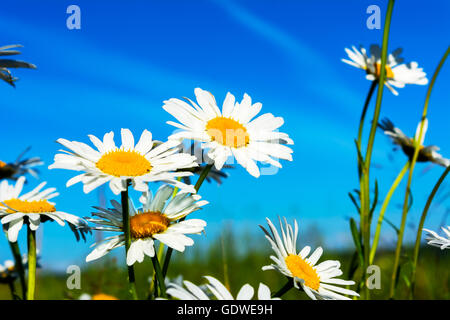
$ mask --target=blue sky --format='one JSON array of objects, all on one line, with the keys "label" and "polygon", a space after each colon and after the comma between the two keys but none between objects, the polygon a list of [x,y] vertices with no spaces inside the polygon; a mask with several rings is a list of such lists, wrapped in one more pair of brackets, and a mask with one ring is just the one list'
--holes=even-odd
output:
[{"label": "blue sky", "polygon": [[[13,70],[19,78],[16,90],[0,82],[2,122],[0,140],[1,145],[0,160],[11,161],[27,146],[33,146],[30,155],[40,156],[46,164],[41,167],[41,179],[58,188],[61,195],[55,199],[60,210],[83,216],[89,215],[91,206],[99,204],[97,190],[85,195],[80,184],[65,189],[65,183],[75,172],[47,169],[59,147],[55,140],[61,137],[86,142],[88,133],[100,136],[113,129],[118,136],[121,128],[130,128],[138,137],[144,128],[150,130],[155,138],[164,140],[174,129],[164,122],[174,119],[162,109],[162,101],[174,97],[194,97],[194,88],[199,87],[212,92],[220,105],[228,91],[240,100],[245,92],[263,105],[263,110],[285,118],[283,129],[295,141],[293,162],[283,162],[283,168],[275,175],[253,178],[241,168],[235,168],[222,186],[204,184],[200,194],[211,203],[201,213],[208,223],[206,238],[195,237],[202,245],[211,241],[229,220],[237,231],[248,230],[262,236],[256,224],[264,224],[265,216],[274,219],[279,215],[297,219],[304,234],[313,226],[320,229],[325,247],[341,247],[351,244],[347,218],[356,215],[346,193],[357,186],[354,142],[361,110],[370,82],[365,80],[363,72],[340,62],[345,56],[344,47],[381,43],[382,31],[366,28],[367,6],[375,4],[380,6],[383,20],[387,1],[168,1],[49,1],[39,2],[19,0],[4,5],[0,13],[1,45],[17,43],[25,45],[19,58],[37,65],[37,70]],[[430,78],[448,44],[450,3],[446,0],[396,2],[392,19],[389,50],[402,47],[405,61],[417,61]],[[94,238],[88,239],[87,243],[77,243],[67,228],[61,228],[53,222],[44,225],[42,244],[43,264],[60,269],[71,263],[82,263]],[[385,89],[381,116],[387,116],[406,133],[412,135],[420,118],[427,87],[411,85],[399,90],[398,98]],[[450,145],[448,129],[450,72],[447,64],[440,74],[431,99],[429,113],[430,126],[425,143],[439,145],[443,155],[450,158]],[[373,176],[379,179],[381,197],[385,193],[406,159],[400,152],[392,152],[390,140],[378,134],[373,157]],[[441,167],[419,164],[415,175],[414,204],[409,221],[416,222],[428,194],[442,171]],[[81,9],[81,30],[69,30],[66,26],[66,7],[76,3]],[[397,224],[400,220],[399,205],[403,199],[404,187],[403,183],[386,215]],[[449,201],[435,207],[425,225],[430,228],[438,228]],[[0,238],[0,259],[11,258],[6,241]],[[393,243],[395,234],[387,226],[382,237],[383,244]],[[40,181],[30,178],[26,191]],[[19,236],[24,249],[25,229]],[[300,239],[301,244],[309,243],[306,236]],[[114,196],[107,191],[108,200]]]}]

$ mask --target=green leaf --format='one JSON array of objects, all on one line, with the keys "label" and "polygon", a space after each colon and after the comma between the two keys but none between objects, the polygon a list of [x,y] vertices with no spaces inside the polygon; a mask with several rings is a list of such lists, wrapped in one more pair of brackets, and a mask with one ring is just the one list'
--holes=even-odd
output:
[{"label": "green leaf", "polygon": [[378,202],[379,191],[378,184],[377,180],[375,180],[375,184],[374,199],[372,205],[372,206],[369,213],[369,221],[373,220],[372,219],[373,213],[375,209]]},{"label": "green leaf", "polygon": [[362,255],[361,237],[356,224],[355,220],[352,217],[350,220],[350,227],[352,235],[357,251],[360,261],[360,265],[362,265],[364,264],[363,253]]},{"label": "green leaf", "polygon": [[355,207],[356,207],[358,214],[360,214],[360,207],[357,202],[355,198],[352,194],[353,193],[349,192],[348,195],[350,198]]},{"label": "green leaf", "polygon": [[402,275],[404,276],[402,277],[405,282],[405,283],[409,289],[411,285],[411,283],[406,275]]},{"label": "green leaf", "polygon": [[362,155],[361,152],[360,148],[356,139],[354,140],[357,151],[358,165],[359,172],[363,171],[362,170],[362,167],[364,163],[364,160]]},{"label": "green leaf", "polygon": [[413,204],[413,196],[410,188],[408,194],[409,198],[409,202],[408,205],[407,212],[409,212]]},{"label": "green leaf", "polygon": [[384,217],[384,221],[390,225],[396,232],[397,236],[398,235],[400,231],[399,228],[394,225],[395,224],[391,222],[388,218]]}]

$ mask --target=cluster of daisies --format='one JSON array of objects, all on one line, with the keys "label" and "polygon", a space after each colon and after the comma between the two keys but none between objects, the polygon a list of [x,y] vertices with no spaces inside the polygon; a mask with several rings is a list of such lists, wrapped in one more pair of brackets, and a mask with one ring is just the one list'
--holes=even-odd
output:
[{"label": "cluster of daisies", "polygon": [[[120,195],[120,201],[111,199],[109,208],[96,207],[91,217],[82,218],[59,210],[54,202],[49,201],[58,196],[55,188],[45,188],[46,182],[41,183],[27,192],[23,192],[26,180],[24,174],[32,172],[30,166],[41,162],[35,160],[10,166],[0,161],[0,171],[3,179],[0,184],[0,220],[10,242],[16,243],[21,229],[26,226],[29,235],[36,231],[42,222],[53,221],[62,226],[67,223],[78,239],[95,230],[114,234],[93,244],[93,248],[86,258],[87,262],[100,259],[116,248],[125,247],[125,260],[129,270],[147,256],[151,258],[157,273],[160,267],[157,257],[156,242],[168,248],[165,261],[169,262],[171,250],[184,251],[186,247],[195,245],[190,235],[203,233],[207,224],[203,219],[191,218],[191,214],[209,204],[197,193],[204,180],[213,179],[218,181],[225,176],[223,169],[236,162],[256,179],[261,175],[258,162],[281,168],[280,160],[292,161],[292,139],[285,133],[279,131],[285,120],[268,113],[260,114],[263,104],[254,102],[246,93],[239,103],[231,93],[227,93],[221,109],[210,92],[197,88],[195,92],[196,100],[172,98],[164,102],[163,108],[177,120],[166,122],[177,129],[165,142],[154,140],[151,132],[145,129],[137,140],[129,129],[120,129],[121,145],[116,144],[113,131],[107,133],[101,138],[91,135],[87,136],[94,147],[85,143],[61,138],[56,141],[64,147],[55,157],[48,169],[64,169],[78,172],[66,182],[68,187],[80,182],[86,194],[106,183],[114,195]],[[311,252],[309,245],[297,250],[298,225],[294,219],[294,226],[280,220],[280,233],[268,218],[269,230],[262,229],[275,254],[270,257],[272,263],[261,270],[275,270],[290,279],[290,287],[303,291],[312,299],[350,299],[359,295],[349,288],[355,282],[337,278],[342,275],[339,261],[331,260],[318,263],[323,251],[320,247]],[[232,293],[218,280],[210,276],[204,276],[209,283],[199,286],[188,281],[165,284],[159,277],[160,297],[197,300],[216,299],[222,300],[235,299]],[[386,68],[387,79],[385,85],[395,94],[393,87],[403,87],[406,83],[427,84],[425,75],[415,62],[401,65],[400,49],[389,56]],[[350,60],[343,61],[366,71],[367,79],[375,81],[380,73],[380,48],[372,45],[370,58],[364,49],[347,50]],[[379,127],[411,158],[416,143],[423,144],[423,139],[409,138],[386,119]],[[446,167],[450,162],[437,153],[437,146],[420,147],[419,161],[430,161]],[[279,299],[282,293],[274,293],[262,282],[257,289],[257,299]],[[246,283],[236,295],[236,299],[248,300],[255,296],[255,289]],[[183,144],[186,140],[201,148],[201,155],[184,152]],[[130,190],[138,193],[138,205],[133,202]],[[196,173],[198,177],[195,185],[189,183]],[[161,184],[154,194],[151,188],[157,183]],[[1,266],[0,271],[5,273],[8,267]],[[427,121],[420,126],[427,128]],[[85,299],[95,298],[86,295]],[[11,185],[8,180],[15,180]]]},{"label": "cluster of daisies", "polygon": [[[130,129],[121,129],[121,146],[116,145],[113,131],[106,133],[102,139],[89,135],[94,148],[85,143],[63,139],[56,141],[66,148],[56,155],[49,169],[65,169],[79,172],[67,182],[67,187],[79,182],[83,183],[83,192],[88,193],[106,183],[113,193],[121,196],[121,201],[111,200],[111,208],[95,207],[92,217],[84,219],[57,209],[56,203],[49,201],[58,196],[55,188],[45,188],[45,181],[27,192],[23,192],[26,179],[23,175],[14,178],[15,183],[10,184],[6,178],[0,184],[0,220],[10,242],[16,244],[21,228],[26,225],[28,240],[35,238],[34,233],[43,222],[54,221],[63,227],[67,223],[78,238],[94,230],[110,232],[116,234],[93,245],[95,249],[85,258],[88,262],[101,258],[114,249],[122,246],[126,247],[126,262],[129,267],[144,260],[145,256],[156,257],[155,240],[173,250],[183,252],[187,246],[192,246],[195,242],[188,235],[202,233],[207,223],[201,219],[187,219],[188,215],[200,209],[208,203],[197,192],[205,178],[216,179],[228,160],[235,160],[254,177],[259,177],[261,173],[256,162],[263,162],[281,168],[280,159],[292,161],[292,150],[285,145],[294,144],[287,134],[278,131],[284,120],[269,113],[259,115],[262,103],[254,103],[246,93],[241,102],[236,102],[234,96],[228,92],[221,111],[212,94],[197,87],[195,93],[197,102],[172,99],[165,101],[163,108],[176,118],[180,123],[167,122],[181,130],[170,136],[166,142],[154,140],[150,131],[144,129],[137,143]],[[194,140],[205,152],[204,160],[183,150],[183,140]],[[129,194],[129,188],[139,193],[139,205],[135,206]],[[186,181],[196,173],[200,176],[195,186]],[[154,195],[151,189],[151,183],[162,183]]]},{"label": "cluster of daisies", "polygon": [[[281,167],[279,159],[292,160],[292,149],[284,145],[294,143],[287,134],[276,131],[283,123],[283,118],[268,113],[257,116],[262,107],[261,103],[252,103],[251,98],[246,94],[241,102],[236,102],[233,94],[227,93],[221,112],[213,95],[207,91],[197,88],[195,92],[197,102],[172,99],[165,101],[163,107],[181,123],[167,122],[181,130],[168,137],[168,142],[153,141],[151,131],[144,130],[136,144],[133,134],[127,129],[121,129],[122,145],[116,146],[113,132],[106,133],[102,140],[92,135],[88,136],[95,148],[81,142],[60,139],[56,141],[68,149],[56,155],[50,169],[66,169],[80,172],[67,182],[67,187],[81,181],[85,194],[106,183],[115,195],[128,192],[129,185],[140,194],[138,207],[130,200],[126,206],[112,199],[110,209],[99,208],[87,220],[94,225],[91,229],[115,232],[118,234],[101,241],[87,257],[87,262],[100,258],[115,248],[125,245],[124,213],[129,215],[129,225],[131,240],[126,259],[128,265],[143,261],[144,256],[155,257],[154,240],[158,241],[177,251],[184,251],[185,247],[193,245],[193,240],[185,235],[202,233],[207,223],[200,219],[186,219],[188,215],[198,210],[208,203],[197,194],[198,188],[181,180],[197,172],[200,176],[209,174],[213,166],[219,172],[230,157],[234,159],[254,177],[259,177],[260,172],[256,162],[259,161]],[[191,170],[202,165],[197,156],[183,152],[183,140],[192,140],[201,144],[201,148],[206,150],[207,161],[201,171]],[[151,182],[159,182],[163,183],[154,195],[148,187]]]}]

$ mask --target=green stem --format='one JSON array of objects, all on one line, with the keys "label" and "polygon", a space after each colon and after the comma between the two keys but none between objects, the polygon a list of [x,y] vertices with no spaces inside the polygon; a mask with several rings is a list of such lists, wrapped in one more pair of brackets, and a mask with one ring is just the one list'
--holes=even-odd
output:
[{"label": "green stem", "polygon": [[[371,126],[367,148],[362,170],[361,189],[360,187],[361,197],[361,227],[364,246],[364,270],[368,267],[370,259],[370,221],[369,217],[370,211],[370,191],[369,187],[370,179],[370,167],[373,148],[381,107],[384,86],[386,75],[386,67],[388,44],[390,25],[394,3],[394,0],[389,0],[386,15],[383,36],[381,59],[380,73],[378,81],[380,85],[378,86],[377,97],[373,118]],[[367,300],[369,297],[369,289],[365,285],[365,293]],[[365,272],[363,272],[364,276],[365,278]]]},{"label": "green stem", "polygon": [[[121,202],[122,208],[123,224],[123,228],[125,239],[125,260],[126,260],[131,242],[130,224],[129,213],[129,206],[128,189],[129,183],[127,180],[127,185],[126,190],[121,192]],[[129,291],[135,301],[138,299],[136,285],[134,269],[134,265],[128,266],[127,264],[128,275],[129,287]]]},{"label": "green stem", "polygon": [[[205,179],[209,173],[212,168],[214,164],[213,163],[205,166],[198,179],[194,187],[196,191],[197,192],[198,192]],[[162,271],[164,278],[167,274],[168,269],[173,250],[171,247],[168,247],[165,258]],[[180,221],[184,221],[185,218],[181,218]]]},{"label": "green stem", "polygon": [[213,166],[213,164],[209,164],[205,166],[205,167],[201,173],[198,180],[197,181],[194,187],[196,191],[197,192],[198,192],[205,179],[209,173]]},{"label": "green stem", "polygon": [[288,279],[288,282],[281,288],[275,293],[271,296],[273,297],[271,298],[280,297],[289,291],[290,289],[294,287],[292,279]]},{"label": "green stem", "polygon": [[34,300],[35,295],[36,277],[36,236],[35,231],[31,230],[28,225],[27,232],[28,254],[28,283],[27,300]]},{"label": "green stem", "polygon": [[[373,81],[371,84],[369,91],[366,97],[365,103],[361,114],[358,132],[357,147],[358,145],[359,150],[361,150],[361,146],[363,130],[366,115],[368,107],[376,87],[378,83],[377,81]],[[358,169],[359,177],[361,177],[361,166],[358,160]]]},{"label": "green stem", "polygon": [[[150,285],[149,292],[149,300],[150,298],[153,291],[156,297],[157,291],[157,278],[155,270],[155,268],[153,268],[152,277],[153,280]],[[157,254],[158,260],[158,261],[162,260],[162,259],[164,252],[165,245],[161,242],[159,245]]]},{"label": "green stem", "polygon": [[413,297],[415,287],[416,269],[418,258],[420,246],[422,231],[426,217],[432,202],[439,188],[446,177],[450,171],[450,166],[448,166],[435,185],[432,191],[427,200],[426,204],[422,213],[417,233],[414,249],[413,256],[413,260],[411,280],[411,297]]},{"label": "green stem", "polygon": [[[361,154],[361,146],[363,129],[366,115],[368,107],[372,97],[378,81],[373,81],[371,85],[365,101],[361,115],[360,120],[358,131],[358,138],[356,142],[357,149],[358,167],[358,175],[361,189],[364,184],[361,178],[363,164]],[[360,213],[361,220],[360,221],[362,228],[364,221],[363,215],[361,213],[362,204],[365,203],[365,199],[363,199],[364,196],[362,192],[360,192],[360,200],[361,204]]]},{"label": "green stem", "polygon": [[[396,247],[395,254],[393,269],[391,279],[390,291],[389,295],[392,300],[395,294],[395,289],[397,281],[397,277],[399,276],[399,269],[398,269],[400,258],[403,238],[409,204],[410,190],[415,163],[417,159],[416,153],[415,153],[412,160],[410,165],[409,170],[408,180],[405,192],[405,196],[403,206],[401,222],[399,230],[397,243]],[[418,150],[418,148],[415,149]]]},{"label": "green stem", "polygon": [[26,285],[25,272],[22,260],[22,258],[19,246],[17,240],[16,242],[12,242],[8,241],[15,261],[15,267],[19,275],[20,282],[21,284],[22,293],[22,297],[25,301],[26,297]]},{"label": "green stem", "polygon": [[394,267],[391,279],[390,297],[392,299],[395,294],[395,285],[397,281],[398,273],[398,268],[400,257],[402,244],[405,225],[408,212],[408,207],[410,188],[414,169],[418,156],[420,148],[420,143],[422,140],[424,133],[424,122],[427,117],[427,114],[430,96],[436,80],[437,76],[445,61],[450,53],[450,45],[446,51],[434,73],[429,85],[426,96],[422,116],[418,137],[414,138],[414,143],[415,149],[410,168],[409,173],[407,187],[406,187],[401,224],[396,248],[394,263]]},{"label": "green stem", "polygon": [[222,233],[221,238],[221,242],[222,256],[223,268],[224,278],[224,282],[225,286],[229,289],[230,287],[228,269],[227,256],[226,252],[224,239],[224,235]]},{"label": "green stem", "polygon": [[409,167],[409,160],[403,168],[394,181],[386,196],[384,200],[381,208],[377,225],[372,246],[370,253],[369,263],[372,264],[375,256],[379,240],[381,230],[381,226],[383,221],[385,212],[395,191],[402,180],[407,171]]},{"label": "green stem", "polygon": [[[151,297],[151,293],[154,291],[155,291],[155,295],[156,297],[157,289],[155,285],[157,282],[156,273],[154,268],[153,271],[152,278],[153,280],[150,285],[149,292],[149,298]],[[159,245],[157,256],[158,257],[158,261],[161,261],[163,257],[165,245],[161,242]],[[178,193],[179,192],[179,188],[177,187],[175,187],[172,194],[171,198],[173,199]],[[180,181],[181,181],[182,177],[178,177],[177,180]]]},{"label": "green stem", "polygon": [[10,280],[12,281],[8,281],[8,287],[9,287],[12,298],[12,300],[16,300],[20,299],[16,293],[16,292],[14,284],[14,280]]},{"label": "green stem", "polygon": [[166,289],[164,280],[164,276],[161,269],[157,256],[156,255],[152,257],[152,261],[153,265],[156,275],[160,291],[162,297],[167,298]]}]

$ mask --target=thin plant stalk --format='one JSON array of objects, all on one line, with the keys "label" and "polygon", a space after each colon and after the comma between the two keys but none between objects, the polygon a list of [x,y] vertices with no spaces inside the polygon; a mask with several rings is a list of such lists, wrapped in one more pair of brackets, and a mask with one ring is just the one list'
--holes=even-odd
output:
[{"label": "thin plant stalk", "polygon": [[[361,157],[361,147],[362,137],[365,119],[368,108],[369,105],[377,84],[377,81],[374,80],[371,84],[370,88],[366,97],[366,98],[361,115],[360,120],[358,131],[358,137],[356,143],[357,150],[358,176],[360,184],[361,185],[362,180],[361,182],[362,167],[363,165]],[[360,198],[362,202],[361,194],[360,192]],[[359,208],[360,212],[361,214],[361,208],[360,210]]]},{"label": "thin plant stalk", "polygon": [[[363,133],[364,124],[367,111],[372,97],[376,87],[378,83],[375,79],[371,84],[368,94],[367,94],[363,109],[361,114],[359,126],[358,131],[357,145],[359,150],[361,150],[362,135]],[[361,175],[361,168],[358,160],[358,168],[359,178]]]},{"label": "thin plant stalk", "polygon": [[[194,187],[196,191],[197,192],[198,192],[205,179],[214,165],[213,163],[206,165],[200,175]],[[168,274],[167,273],[173,249],[169,247],[167,250],[162,270],[162,273],[164,277]],[[180,221],[184,221],[185,218],[181,218]]]},{"label": "thin plant stalk", "polygon": [[[126,260],[131,242],[130,222],[129,215],[129,206],[128,189],[129,183],[127,180],[126,186],[127,184],[126,190],[121,192],[121,201],[122,209],[123,223],[123,227],[125,239],[125,260]],[[134,267],[133,265],[129,266],[127,264],[128,275],[129,287],[129,291],[135,301],[138,299],[136,285]]]},{"label": "thin plant stalk", "polygon": [[12,242],[8,241],[15,261],[15,267],[19,275],[19,279],[21,284],[22,296],[25,301],[26,298],[26,291],[27,291],[24,267],[23,265],[22,258],[19,246],[17,240],[16,242]]},{"label": "thin plant stalk", "polygon": [[12,300],[15,300],[20,299],[17,294],[16,291],[14,283],[14,280],[10,280],[12,281],[8,281],[8,287],[9,287],[12,298]]},{"label": "thin plant stalk", "polygon": [[381,226],[384,219],[384,215],[386,210],[395,191],[405,175],[409,167],[409,161],[408,161],[398,175],[391,186],[384,200],[381,208],[373,241],[372,247],[371,247],[369,263],[372,264],[374,259],[379,241],[380,234],[381,230]]},{"label": "thin plant stalk", "polygon": [[[159,261],[161,261],[163,258],[165,245],[161,242],[159,245],[157,254],[158,260]],[[157,283],[157,279],[155,269],[153,269],[153,272],[152,277],[153,281],[151,282],[149,291],[150,293],[156,289],[155,287],[155,283]],[[174,187],[174,189],[171,197],[172,199],[176,196],[179,191],[179,187]],[[177,180],[180,181],[181,181],[181,177],[178,177]]]},{"label": "thin plant stalk", "polygon": [[156,276],[160,291],[162,297],[167,298],[166,289],[165,285],[164,276],[161,269],[157,256],[156,255],[152,257],[152,261]]},{"label": "thin plant stalk", "polygon": [[[378,87],[376,103],[367,146],[366,153],[362,166],[362,173],[360,185],[360,190],[361,212],[360,217],[361,229],[364,246],[364,263],[363,270],[365,270],[369,264],[370,250],[370,191],[369,187],[370,179],[370,169],[371,159],[376,132],[381,109],[382,98],[383,94],[384,84],[386,76],[386,66],[388,43],[391,18],[395,0],[389,0],[386,15],[383,36],[381,59],[380,73],[378,81],[380,85]],[[369,297],[369,289],[365,285],[365,295],[368,300]],[[365,272],[363,272],[363,277],[365,277]]]},{"label": "thin plant stalk", "polygon": [[448,166],[439,179],[428,198],[426,204],[422,213],[418,228],[413,254],[412,274],[410,283],[411,283],[410,293],[412,298],[414,294],[416,274],[416,267],[417,265],[420,246],[422,231],[426,217],[432,202],[438,190],[443,182],[450,171],[450,166]]},{"label": "thin plant stalk", "polygon": [[[153,281],[151,281],[149,289],[149,300],[153,291],[156,297],[157,291],[157,282],[158,282],[156,273],[155,268],[153,268],[152,273],[152,277]],[[164,253],[165,244],[161,242],[159,245],[158,250],[156,254],[159,262],[162,258]]]},{"label": "thin plant stalk", "polygon": [[28,256],[28,281],[27,300],[34,300],[35,296],[36,278],[36,236],[35,231],[28,226],[27,231]]},{"label": "thin plant stalk", "polygon": [[[411,280],[411,297],[413,296],[415,287],[416,269],[417,265],[420,246],[420,242],[423,228],[426,217],[432,201],[437,191],[449,172],[449,168],[448,166],[437,182],[428,198],[420,220],[418,229],[417,231],[416,240],[413,253],[413,260]],[[450,53],[450,46],[449,46],[440,61],[435,71],[431,80],[430,85],[428,89],[424,108],[427,108],[431,94],[432,87],[433,87],[439,72],[447,58]]]},{"label": "thin plant stalk", "polygon": [[197,181],[194,187],[196,191],[197,192],[198,192],[205,179],[209,173],[213,166],[213,163],[206,165],[202,172],[201,173],[198,180]]},{"label": "thin plant stalk", "polygon": [[276,293],[272,294],[272,298],[280,297],[289,291],[290,289],[294,287],[293,282],[293,280],[289,279],[288,280],[288,281],[283,287],[279,289]]},{"label": "thin plant stalk", "polygon": [[419,131],[419,135],[414,140],[415,149],[410,168],[409,172],[408,181],[405,193],[405,197],[403,207],[402,218],[398,238],[395,255],[394,263],[394,267],[391,279],[390,294],[391,299],[395,294],[395,286],[397,281],[398,273],[398,269],[402,245],[403,237],[408,211],[408,205],[411,185],[414,168],[417,160],[420,148],[420,142],[422,141],[424,133],[424,124],[427,117],[428,108],[430,96],[436,80],[437,76],[445,61],[450,53],[450,46],[449,46],[443,56],[434,73],[429,85],[426,96],[424,105],[420,127]]},{"label": "thin plant stalk", "polygon": [[224,281],[224,285],[230,290],[229,276],[228,271],[228,267],[226,250],[225,245],[224,236],[222,233],[221,240],[222,258],[223,265]]}]

